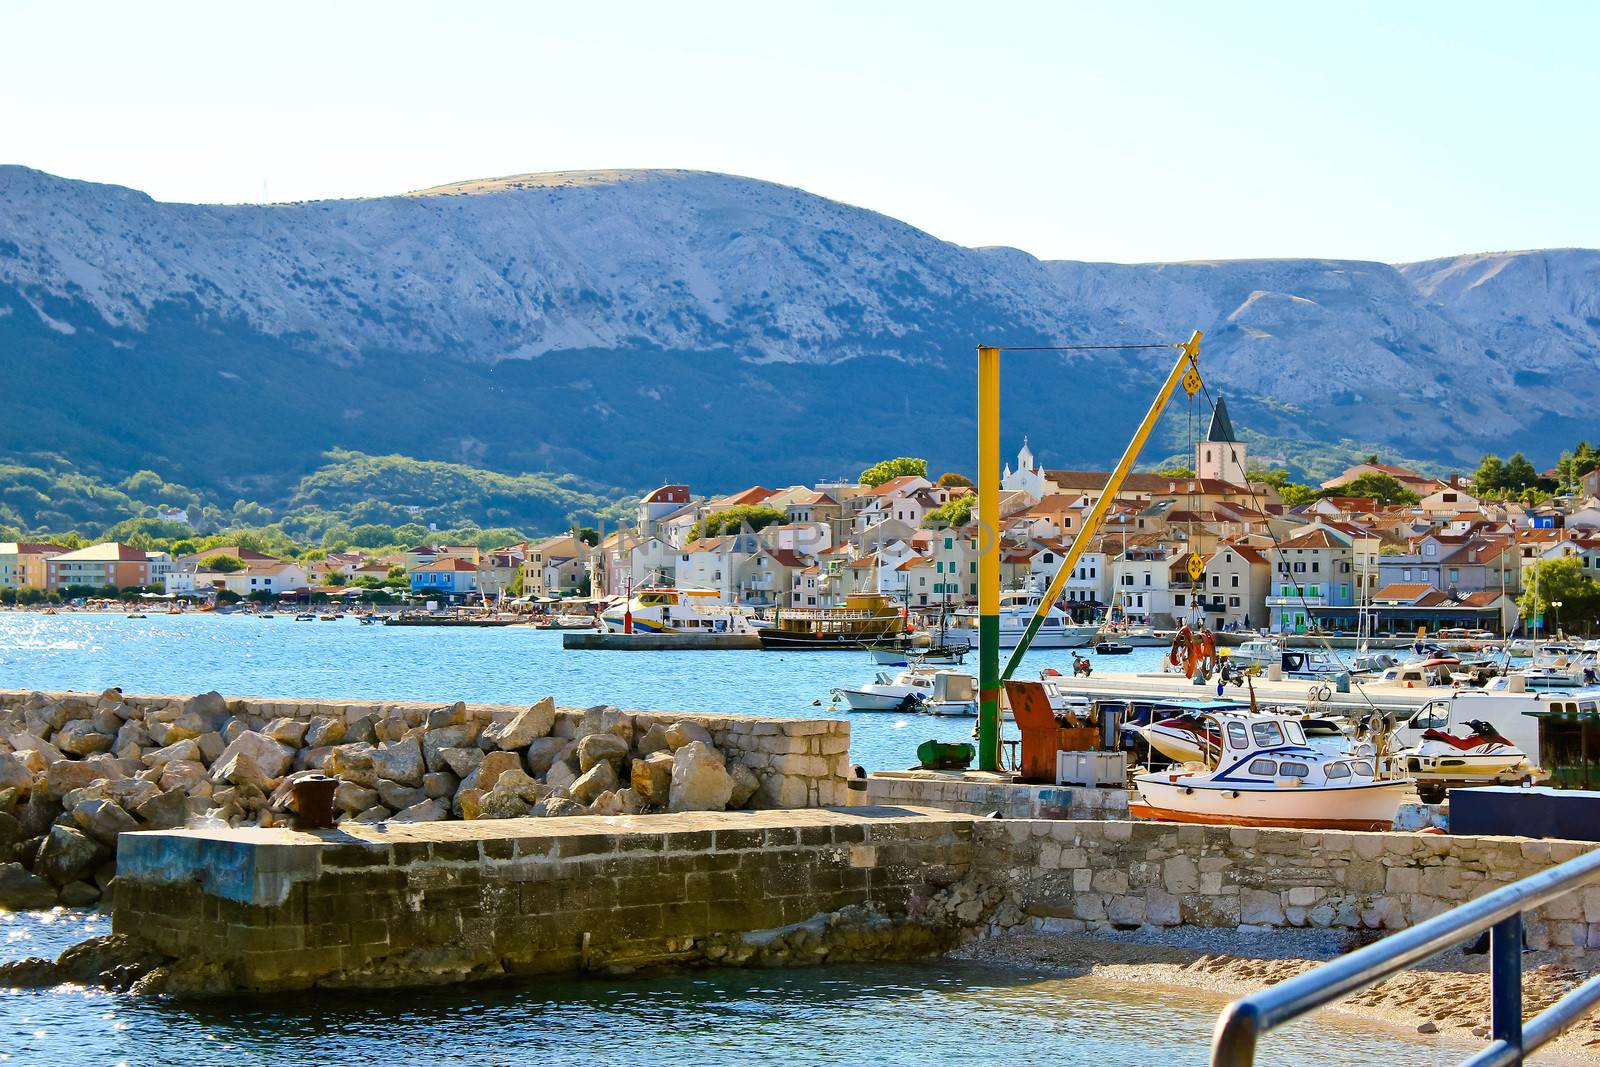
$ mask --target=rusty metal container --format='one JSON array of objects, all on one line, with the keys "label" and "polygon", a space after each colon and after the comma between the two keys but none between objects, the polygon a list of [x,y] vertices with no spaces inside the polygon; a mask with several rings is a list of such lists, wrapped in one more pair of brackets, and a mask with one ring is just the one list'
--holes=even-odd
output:
[{"label": "rusty metal container", "polygon": [[332,828],[334,824],[334,795],[339,783],[337,779],[321,775],[312,775],[295,782],[292,787],[294,823],[294,829],[307,830]]}]

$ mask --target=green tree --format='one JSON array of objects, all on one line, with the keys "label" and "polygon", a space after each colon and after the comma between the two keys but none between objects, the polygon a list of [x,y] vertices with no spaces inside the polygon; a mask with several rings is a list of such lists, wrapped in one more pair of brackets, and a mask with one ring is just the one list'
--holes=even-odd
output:
[{"label": "green tree", "polygon": [[1178,462],[1170,462],[1158,468],[1154,473],[1160,477],[1180,479],[1195,477],[1196,472],[1192,467]]},{"label": "green tree", "polygon": [[1361,497],[1375,500],[1384,504],[1414,504],[1419,502],[1420,498],[1391,475],[1375,472],[1368,472],[1336,488],[1322,491],[1321,496]]},{"label": "green tree", "polygon": [[927,460],[910,457],[898,457],[879,462],[863,471],[859,478],[860,483],[870,486],[878,486],[896,477],[909,476],[927,477]]},{"label": "green tree", "polygon": [[949,471],[940,475],[936,484],[943,487],[974,487],[972,480],[963,474],[957,472]]},{"label": "green tree", "polygon": [[581,542],[592,547],[598,545],[601,540],[601,536],[598,531],[591,527],[585,526],[579,528],[576,532],[575,537]]},{"label": "green tree", "polygon": [[1483,456],[1473,476],[1473,491],[1480,496],[1491,496],[1499,493],[1506,489],[1508,483],[1506,465],[1498,455],[1490,453]]},{"label": "green tree", "polygon": [[219,553],[203,559],[200,564],[200,569],[222,573],[233,573],[243,569],[246,565],[238,557],[230,554]]},{"label": "green tree", "polygon": [[1523,453],[1517,451],[1506,461],[1506,481],[1505,488],[1519,492],[1532,486],[1539,480],[1539,473]]},{"label": "green tree", "polygon": [[737,533],[747,527],[753,532],[786,521],[788,515],[783,511],[766,505],[734,505],[734,506],[714,512],[692,525],[687,535],[688,540]]},{"label": "green tree", "polygon": [[216,602],[223,605],[231,605],[236,604],[242,599],[240,595],[230,590],[224,589],[216,590],[215,596]]},{"label": "green tree", "polygon": [[[1538,615],[1544,615],[1546,629],[1557,623],[1565,630],[1589,632],[1600,614],[1600,584],[1584,572],[1582,556],[1567,556],[1552,560],[1542,560],[1532,565],[1525,577],[1525,591],[1517,602],[1523,617],[1530,620]],[[1555,602],[1563,604],[1558,611],[1552,607]]]},{"label": "green tree", "polygon": [[922,524],[926,528],[963,527],[971,522],[973,509],[977,501],[976,494],[967,494],[951,499],[929,511],[924,517]]},{"label": "green tree", "polygon": [[351,545],[364,548],[375,548],[399,543],[400,539],[392,526],[374,524],[362,524],[353,528],[350,535]]}]

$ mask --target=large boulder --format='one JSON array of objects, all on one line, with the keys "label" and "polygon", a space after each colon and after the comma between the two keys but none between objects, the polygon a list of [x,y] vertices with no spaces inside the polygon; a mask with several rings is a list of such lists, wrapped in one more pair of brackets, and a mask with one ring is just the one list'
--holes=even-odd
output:
[{"label": "large boulder", "polygon": [[545,775],[570,743],[568,739],[551,736],[534,739],[528,746],[526,752],[526,760],[529,772],[537,776]]},{"label": "large boulder", "polygon": [[14,911],[51,908],[57,904],[57,891],[49,881],[27,871],[19,862],[0,863],[0,908]]},{"label": "large boulder", "polygon": [[444,765],[459,778],[465,778],[478,768],[485,757],[483,750],[476,747],[449,747],[438,750]]},{"label": "large boulder", "polygon": [[668,807],[669,811],[720,811],[726,808],[733,793],[734,785],[733,779],[726,769],[722,755],[710,745],[699,741],[690,741],[674,751]]},{"label": "large boulder", "polygon": [[280,776],[268,775],[265,770],[247,753],[240,751],[226,759],[219,759],[210,776],[213,782],[228,782],[236,786],[252,785],[265,790],[269,790],[275,787]]},{"label": "large boulder", "polygon": [[709,747],[713,745],[713,740],[709,732],[702,726],[691,721],[680,721],[673,724],[666,729],[666,739],[671,750],[675,752],[688,744],[697,742]]},{"label": "large boulder", "polygon": [[563,797],[552,797],[544,802],[545,814],[550,817],[561,817],[587,815],[589,811],[588,807],[583,804],[571,799]]},{"label": "large boulder", "polygon": [[610,763],[614,771],[619,769],[629,750],[628,742],[612,733],[600,733],[586,736],[579,740],[576,752],[580,771],[586,773],[602,761]]},{"label": "large boulder", "polygon": [[309,729],[309,721],[286,717],[282,717],[271,720],[263,727],[261,733],[277,742],[296,748],[303,744]]},{"label": "large boulder", "polygon": [[375,750],[372,744],[365,742],[353,742],[332,747],[325,758],[322,769],[329,775],[343,780],[371,788],[375,787],[378,776],[374,763]]},{"label": "large boulder", "polygon": [[188,815],[186,794],[180,789],[171,789],[157,794],[134,809],[134,813],[142,820],[147,828],[157,830],[170,829],[182,826],[186,822]]},{"label": "large boulder", "polygon": [[595,815],[610,816],[621,815],[625,813],[624,803],[617,792],[607,790],[597,796],[590,804],[590,813]]},{"label": "large boulder", "polygon": [[225,764],[237,755],[246,755],[271,779],[280,778],[290,769],[295,753],[292,748],[259,732],[247,730],[238,734],[217,757],[217,764]]},{"label": "large boulder", "polygon": [[653,723],[637,740],[636,751],[639,756],[647,756],[655,752],[665,751],[670,752],[672,748],[668,739],[667,728],[659,723]]},{"label": "large boulder", "polygon": [[532,806],[513,791],[494,789],[484,794],[478,805],[477,819],[501,819],[526,817],[531,814]]},{"label": "large boulder", "polygon": [[422,736],[421,743],[424,760],[429,772],[443,771],[449,764],[444,754],[446,749],[463,750],[475,739],[475,728],[469,724],[463,723],[428,729]]},{"label": "large boulder", "polygon": [[335,790],[334,803],[338,809],[352,815],[365,811],[378,803],[380,798],[377,790],[347,781],[341,781]]},{"label": "large boulder", "polygon": [[205,765],[197,760],[174,760],[167,763],[161,768],[157,784],[161,790],[166,791],[177,789],[193,794],[201,783],[209,784]]},{"label": "large boulder", "polygon": [[586,771],[567,788],[572,797],[585,804],[591,804],[600,794],[617,790],[619,783],[617,774],[611,762],[601,760]]},{"label": "large boulder", "polygon": [[303,744],[313,748],[318,747],[338,745],[346,739],[347,729],[343,719],[327,716],[316,716],[310,720]]},{"label": "large boulder", "polygon": [[669,802],[673,768],[675,764],[675,757],[667,751],[657,751],[642,759],[632,760],[630,775],[631,786],[644,806],[666,807]]},{"label": "large boulder", "polygon": [[139,830],[139,825],[121,806],[109,799],[88,800],[72,810],[72,817],[77,826],[96,840],[115,849],[118,834]]},{"label": "large boulder", "polygon": [[408,785],[381,778],[379,778],[376,788],[382,804],[397,812],[421,803],[429,798],[420,786]]},{"label": "large boulder", "polygon": [[423,776],[427,770],[421,747],[415,738],[382,743],[372,753],[373,767],[379,778],[407,785],[420,786]]},{"label": "large boulder", "polygon": [[34,864],[36,873],[42,874],[58,887],[83,879],[91,873],[99,859],[100,847],[88,835],[73,827],[59,823],[52,827],[41,845]]},{"label": "large boulder", "polygon": [[440,800],[428,798],[397,812],[390,821],[398,823],[410,823],[439,821],[448,817],[448,809]]},{"label": "large boulder", "polygon": [[116,734],[100,730],[93,719],[77,719],[67,723],[53,735],[52,741],[62,752],[80,756],[87,756],[112,750]]},{"label": "large boulder", "polygon": [[555,721],[555,707],[553,698],[547,697],[526,710],[517,714],[505,722],[491,726],[483,732],[501,751],[526,747],[534,739],[549,735]]},{"label": "large boulder", "polygon": [[145,765],[152,768],[161,768],[171,761],[201,761],[202,751],[194,739],[185,739],[144,754],[141,758]]},{"label": "large boulder", "polygon": [[517,753],[509,751],[498,751],[485,754],[475,770],[463,782],[464,787],[489,791],[493,789],[500,776],[508,770],[522,770],[522,762]]},{"label": "large boulder", "polygon": [[46,791],[51,798],[59,801],[66,793],[109,777],[104,766],[83,761],[62,760],[50,765],[45,774]]},{"label": "large boulder", "polygon": [[12,752],[0,753],[0,789],[13,788],[20,795],[25,795],[32,790],[33,774],[22,759]]},{"label": "large boulder", "polygon": [[733,781],[734,787],[728,803],[729,808],[742,808],[759,791],[760,781],[752,769],[742,763],[735,762],[726,766]]},{"label": "large boulder", "polygon": [[569,758],[556,760],[545,775],[545,781],[550,787],[566,790],[577,780],[581,773],[578,769],[574,760]]},{"label": "large boulder", "polygon": [[423,789],[427,796],[431,798],[448,800],[453,797],[460,785],[460,779],[453,773],[447,770],[442,770],[424,775],[423,782]]}]

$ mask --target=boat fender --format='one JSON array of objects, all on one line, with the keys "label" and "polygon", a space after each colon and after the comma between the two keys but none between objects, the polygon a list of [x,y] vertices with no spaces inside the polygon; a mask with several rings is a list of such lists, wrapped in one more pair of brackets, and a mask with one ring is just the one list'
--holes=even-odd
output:
[{"label": "boat fender", "polygon": [[1185,787],[1185,795],[1193,795],[1194,791],[1193,787]]}]

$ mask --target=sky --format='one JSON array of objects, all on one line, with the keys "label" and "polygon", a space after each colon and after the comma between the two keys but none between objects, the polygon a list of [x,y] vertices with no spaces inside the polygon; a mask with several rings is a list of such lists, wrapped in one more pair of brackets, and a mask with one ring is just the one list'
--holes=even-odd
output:
[{"label": "sky", "polygon": [[1599,245],[1600,2],[1326,2],[802,2],[373,3],[75,2],[0,0],[0,162],[137,188],[165,201],[258,202],[385,195],[471,178],[554,170],[661,166],[721,171],[783,183],[891,215],[958,244],[1015,246],[1045,258],[1122,261],[1324,256],[1401,262],[1477,251]]}]

